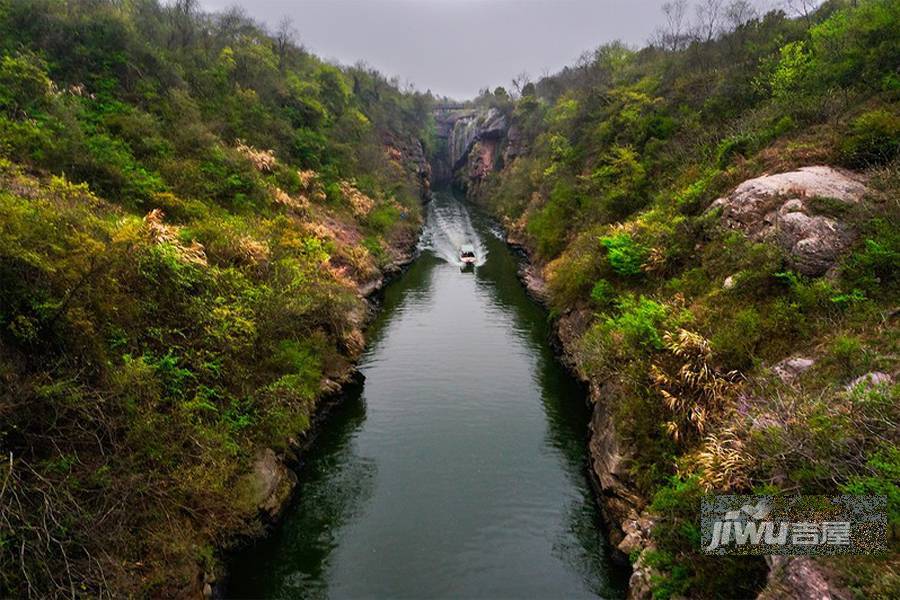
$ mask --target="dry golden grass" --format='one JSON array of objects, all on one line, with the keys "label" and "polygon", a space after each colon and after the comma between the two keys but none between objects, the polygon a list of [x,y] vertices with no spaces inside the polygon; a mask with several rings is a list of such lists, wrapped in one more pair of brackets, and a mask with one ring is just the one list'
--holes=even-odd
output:
[{"label": "dry golden grass", "polygon": [[238,152],[250,161],[257,170],[264,173],[270,173],[274,170],[277,163],[273,150],[259,150],[245,143],[241,140],[237,140],[235,146]]},{"label": "dry golden grass", "polygon": [[718,432],[710,433],[705,437],[700,448],[683,459],[679,467],[679,473],[684,476],[698,473],[700,485],[707,491],[746,489],[750,482],[749,473],[753,464],[753,459],[747,452],[737,429],[733,427],[728,427]]},{"label": "dry golden grass", "polygon": [[163,222],[165,215],[164,211],[158,208],[149,212],[144,219],[144,228],[151,242],[155,244],[170,244],[184,261],[201,266],[208,266],[207,257],[203,245],[195,241],[185,245],[179,238],[180,227],[172,225],[168,225]]},{"label": "dry golden grass", "polygon": [[736,371],[721,373],[712,364],[713,353],[709,341],[699,334],[680,328],[676,333],[668,332],[664,335],[665,348],[674,360],[675,368],[658,363],[651,365],[651,379],[673,417],[666,425],[667,430],[677,441],[681,441],[691,432],[704,434],[712,420],[721,414],[736,390],[740,376]]},{"label": "dry golden grass", "polygon": [[370,197],[363,193],[351,183],[343,180],[340,184],[341,193],[345,199],[349,203],[354,216],[359,217],[363,217],[369,214],[374,206],[374,200]]},{"label": "dry golden grass", "polygon": [[285,191],[278,187],[273,187],[270,191],[275,202],[290,209],[296,214],[305,215],[309,209],[309,200],[305,195],[301,194],[293,196],[289,195]]}]

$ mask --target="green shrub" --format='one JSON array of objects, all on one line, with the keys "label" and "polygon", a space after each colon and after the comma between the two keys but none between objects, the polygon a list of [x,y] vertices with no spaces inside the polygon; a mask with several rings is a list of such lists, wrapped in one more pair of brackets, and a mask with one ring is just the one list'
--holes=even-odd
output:
[{"label": "green shrub", "polygon": [[798,96],[808,91],[808,81],[812,74],[811,64],[812,60],[807,41],[795,41],[783,45],[779,50],[779,60],[769,79],[769,83],[773,96],[777,99],[785,103],[796,101]]},{"label": "green shrub", "polygon": [[767,132],[767,137],[771,140],[791,131],[797,127],[796,121],[789,115],[783,115],[774,122]]},{"label": "green shrub", "polygon": [[786,283],[789,289],[791,299],[797,309],[812,318],[827,311],[834,306],[833,298],[836,292],[831,282],[823,278],[811,279],[790,271],[775,273],[776,279]]},{"label": "green shrub", "polygon": [[563,179],[556,182],[546,203],[532,215],[527,224],[527,231],[535,240],[539,255],[547,259],[554,257],[564,248],[570,229],[570,223],[577,204],[574,188],[567,180]]},{"label": "green shrub", "polygon": [[849,292],[836,294],[830,298],[831,302],[837,306],[843,309],[857,304],[866,301],[866,296],[860,289],[854,289]]},{"label": "green shrub", "polygon": [[573,304],[584,300],[588,295],[599,273],[596,257],[592,254],[591,250],[594,245],[595,237],[586,232],[572,243],[567,251],[548,266],[547,274],[552,306],[561,310],[567,308]]},{"label": "green shrub", "polygon": [[14,56],[4,55],[0,60],[0,109],[4,110],[9,117],[14,119],[29,116],[36,110],[45,109],[48,105],[51,88],[51,82],[46,72],[46,66],[36,57],[32,55],[22,55]]},{"label": "green shrub", "polygon": [[[158,358],[148,355],[144,355],[143,362],[155,371],[156,376],[166,396],[173,399],[183,399],[188,393],[188,389],[195,379],[192,371],[180,366],[182,360],[169,349],[166,354]],[[124,361],[128,362],[129,358],[127,356]]]},{"label": "green shrub", "polygon": [[600,242],[607,252],[607,260],[612,269],[618,274],[627,277],[634,277],[642,273],[642,267],[648,255],[649,251],[643,246],[638,243],[628,233],[621,233],[610,236],[601,237]]},{"label": "green shrub", "polygon": [[647,197],[644,192],[646,173],[644,166],[640,163],[638,154],[632,147],[622,146],[613,146],[603,157],[600,164],[587,179],[588,196],[593,199],[599,217],[606,221],[619,221],[645,206]]},{"label": "green shrub", "polygon": [[121,199],[125,204],[140,206],[152,198],[156,193],[164,191],[165,185],[158,174],[147,169],[136,160],[127,144],[105,134],[97,134],[88,139],[87,148],[90,153],[91,162],[85,166],[83,174],[98,191],[111,198]]},{"label": "green shrub", "polygon": [[900,152],[900,117],[883,109],[877,109],[862,114],[851,123],[848,134],[841,147],[842,154],[844,161],[848,166],[856,168],[865,168],[870,166],[884,164],[891,161]]},{"label": "green shrub", "polygon": [[368,236],[362,240],[362,244],[369,252],[373,256],[377,263],[381,265],[385,264],[388,258],[388,255],[381,240],[376,236]]},{"label": "green shrub", "polygon": [[700,551],[701,538],[699,524],[700,502],[704,492],[695,478],[671,477],[667,483],[656,491],[650,504],[650,512],[658,517],[653,530],[653,538],[658,547],[656,552],[648,556],[648,563],[661,572],[652,582],[654,598],[687,597],[712,598],[737,598],[754,597],[765,584],[768,570],[762,557],[741,556],[737,557],[707,556]]},{"label": "green shrub", "polygon": [[830,360],[834,361],[845,377],[849,377],[860,374],[861,366],[866,362],[865,357],[865,350],[861,341],[858,337],[843,335],[838,335],[832,340],[829,351],[829,356]]},{"label": "green shrub", "polygon": [[685,188],[676,193],[673,199],[678,210],[683,214],[695,214],[706,207],[707,202],[713,199],[710,193],[714,179],[721,171],[710,169]]},{"label": "green shrub", "polygon": [[703,263],[707,270],[723,279],[728,276],[734,276],[735,287],[731,292],[748,300],[757,300],[769,297],[778,289],[776,274],[783,270],[783,257],[781,251],[775,245],[767,243],[754,243],[739,232],[730,232],[723,238],[706,245],[703,251]]},{"label": "green shrub", "polygon": [[756,350],[763,337],[763,320],[756,308],[748,307],[737,312],[732,318],[720,323],[715,334],[711,338],[712,345],[715,350],[731,368],[744,369],[752,365]]},{"label": "green shrub", "polygon": [[632,295],[626,295],[619,298],[618,307],[620,312],[617,316],[608,318],[606,322],[609,327],[623,334],[624,338],[632,347],[653,350],[657,350],[663,347],[662,339],[659,332],[659,327],[666,316],[666,310],[664,306],[643,296],[636,298]]},{"label": "green shrub", "polygon": [[327,140],[322,132],[306,128],[300,128],[295,132],[291,150],[294,158],[305,168],[319,169],[329,161],[326,151],[327,144]]},{"label": "green shrub", "polygon": [[139,267],[141,273],[156,294],[165,295],[176,301],[182,301],[188,299],[183,295],[196,290],[201,278],[201,273],[195,265],[185,262],[174,245],[167,243],[150,246],[147,251],[141,258]]},{"label": "green shrub", "polygon": [[844,263],[842,274],[845,289],[857,289],[866,296],[876,298],[889,297],[896,293],[897,284],[900,280],[898,265],[900,265],[900,232],[894,223],[878,217],[870,223],[870,234],[864,241],[861,248],[852,253]]},{"label": "green shrub", "polygon": [[606,279],[599,279],[594,285],[591,291],[591,300],[599,307],[609,306],[615,298],[615,291],[611,284]]},{"label": "green shrub", "polygon": [[369,214],[366,219],[369,226],[375,230],[382,233],[389,231],[400,218],[400,211],[392,204],[379,204]]},{"label": "green shrub", "polygon": [[720,169],[724,169],[728,167],[735,156],[748,157],[755,148],[756,144],[755,137],[749,134],[740,134],[724,139],[718,146],[716,152],[716,166]]},{"label": "green shrub", "polygon": [[888,522],[893,531],[894,540],[900,532],[900,448],[892,445],[884,445],[869,458],[866,464],[867,475],[853,475],[848,482],[841,487],[842,492],[857,495],[878,495],[887,497]]},{"label": "green shrub", "polygon": [[826,90],[830,87],[853,87],[870,90],[890,90],[892,85],[896,85],[896,66],[897,46],[895,33],[900,25],[900,13],[894,0],[868,0],[864,2],[844,3],[825,20],[815,25],[809,32],[811,56],[806,87],[816,90]]}]

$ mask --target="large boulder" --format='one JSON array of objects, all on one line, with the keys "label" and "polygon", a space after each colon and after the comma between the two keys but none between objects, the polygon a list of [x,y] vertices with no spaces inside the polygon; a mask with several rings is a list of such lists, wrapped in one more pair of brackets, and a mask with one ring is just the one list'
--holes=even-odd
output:
[{"label": "large boulder", "polygon": [[790,598],[816,600],[849,600],[853,597],[847,590],[835,584],[826,569],[811,557],[771,556],[765,558],[770,570],[767,585],[759,595],[757,600],[775,600],[783,598]]},{"label": "large boulder", "polygon": [[279,517],[290,499],[297,482],[297,478],[294,472],[285,466],[272,449],[266,448],[257,455],[250,474],[250,489],[254,503],[262,515],[273,521]]},{"label": "large boulder", "polygon": [[822,205],[835,204],[850,207],[860,202],[868,189],[858,175],[826,166],[809,166],[793,171],[772,175],[766,175],[743,182],[728,195],[715,201],[712,207],[722,207],[722,223],[729,228],[741,230],[754,240],[774,242],[785,251],[793,267],[802,274],[816,276],[826,273],[854,240],[855,234],[850,226],[833,217],[819,212]]},{"label": "large boulder", "polygon": [[890,374],[877,371],[873,371],[865,374],[856,378],[846,386],[846,390],[850,391],[862,385],[866,390],[883,385],[891,385],[893,382],[893,378]]}]

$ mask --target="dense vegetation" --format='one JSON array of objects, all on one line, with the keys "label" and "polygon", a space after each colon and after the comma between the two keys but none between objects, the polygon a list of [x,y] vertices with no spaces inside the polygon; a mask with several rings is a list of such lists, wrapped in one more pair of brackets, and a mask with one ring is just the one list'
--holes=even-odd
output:
[{"label": "dense vegetation", "polygon": [[[405,91],[365,67],[341,68],[320,61],[293,43],[289,23],[269,33],[236,10],[210,16],[196,11],[195,1],[0,1],[0,596],[192,594],[218,566],[217,550],[259,526],[251,465],[261,448],[286,449],[289,438],[305,432],[318,397],[341,379],[360,348],[364,304],[359,295],[411,244],[418,226],[421,144],[431,152],[430,97]],[[757,16],[746,2],[704,2],[693,27],[685,27],[685,2],[668,3],[668,25],[641,51],[609,43],[557,75],[483,93],[473,104],[506,112],[517,133],[517,157],[478,188],[482,197],[528,245],[547,279],[554,316],[586,315],[574,351],[578,369],[594,382],[616,380],[615,430],[632,452],[631,476],[657,522],[651,547],[633,558],[652,570],[654,596],[734,597],[758,592],[767,572],[761,560],[713,560],[698,554],[698,497],[708,490],[823,493],[876,493],[888,495],[893,551],[886,557],[820,562],[836,582],[862,597],[900,596],[896,530],[900,522],[897,384],[849,385],[860,375],[877,371],[897,376],[897,299],[900,295],[900,3],[890,0],[833,0],[798,19],[777,11]],[[801,276],[778,247],[723,228],[711,202],[750,177],[816,164],[849,168],[867,180],[868,196],[852,208],[818,197],[817,209],[853,227],[856,242],[825,278]],[[793,382],[785,383],[770,368],[782,358],[812,356],[816,364]]]},{"label": "dense vegetation", "polygon": [[203,572],[216,573],[218,548],[259,526],[249,466],[260,447],[280,449],[308,427],[316,399],[342,377],[361,344],[359,329],[365,308],[357,288],[370,283],[413,242],[418,228],[421,166],[414,164],[421,140],[428,143],[430,97],[406,92],[365,67],[339,68],[321,61],[294,44],[288,24],[271,35],[238,11],[209,15],[198,12],[193,1],[72,2],[0,0],[0,493],[0,596],[150,595],[164,597],[199,592]]},{"label": "dense vegetation", "polygon": [[[822,562],[837,582],[864,598],[900,596],[896,529],[900,522],[897,384],[846,386],[858,376],[878,370],[896,376],[898,274],[900,270],[900,4],[892,0],[860,0],[855,2],[831,1],[800,19],[776,11],[758,17],[741,1],[722,8],[717,24],[730,17],[730,27],[712,27],[703,10],[694,29],[672,19],[653,44],[637,52],[620,44],[605,45],[573,67],[534,83],[519,81],[514,102],[502,88],[479,99],[509,113],[521,155],[481,185],[481,196],[528,246],[547,279],[550,305],[557,316],[588,315],[574,354],[579,370],[594,382],[615,380],[623,391],[612,399],[617,433],[632,451],[632,479],[657,520],[652,547],[639,560],[653,569],[653,596],[740,597],[758,592],[767,572],[761,560],[712,560],[699,554],[698,507],[704,491],[819,493],[862,492],[888,494],[893,552],[887,557]],[[854,245],[827,277],[811,278],[795,273],[780,248],[719,226],[719,209],[707,210],[712,201],[748,178],[818,163],[852,169],[867,179],[868,197],[852,208],[816,198],[820,210],[852,225],[858,234]],[[791,385],[780,381],[769,368],[780,360],[794,355],[814,357],[815,365]],[[669,14],[684,4],[668,4]]]}]

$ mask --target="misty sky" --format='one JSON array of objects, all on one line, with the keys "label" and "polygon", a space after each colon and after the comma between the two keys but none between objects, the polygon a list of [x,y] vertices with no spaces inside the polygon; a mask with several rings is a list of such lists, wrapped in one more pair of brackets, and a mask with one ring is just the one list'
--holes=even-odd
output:
[{"label": "misty sky", "polygon": [[402,82],[411,82],[420,90],[430,89],[436,94],[462,99],[474,97],[481,88],[507,84],[516,75],[524,70],[534,79],[573,63],[581,53],[616,38],[634,45],[642,45],[662,19],[660,8],[663,0],[200,0],[206,10],[216,10],[235,5],[243,6],[248,15],[273,27],[286,15],[292,18],[302,44],[323,58],[351,65],[361,59],[389,76],[398,76]]}]

